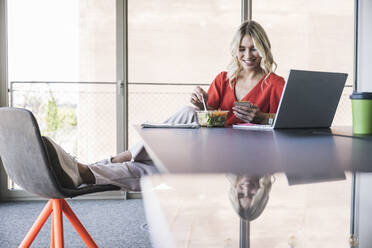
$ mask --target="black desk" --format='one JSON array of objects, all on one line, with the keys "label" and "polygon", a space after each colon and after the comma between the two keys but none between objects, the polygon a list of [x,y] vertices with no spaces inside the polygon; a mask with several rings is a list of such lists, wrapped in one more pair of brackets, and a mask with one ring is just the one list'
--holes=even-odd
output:
[{"label": "black desk", "polygon": [[[172,129],[152,128],[135,127],[144,142],[146,148],[159,170],[165,173],[228,173],[258,175],[271,174],[282,172],[286,174],[289,184],[307,183],[345,179],[344,171],[359,172],[372,172],[372,136],[353,136],[351,127],[343,127],[327,129],[310,129],[259,131],[240,130],[229,128]],[[362,210],[370,203],[368,199],[357,192],[357,196],[353,196],[352,208],[351,233],[355,234],[354,225],[358,226],[359,232],[363,234],[365,228],[358,224],[359,215],[366,216],[366,211]],[[356,199],[360,202],[360,206],[355,203]]]},{"label": "black desk", "polygon": [[260,175],[269,173],[284,172],[294,183],[298,182],[329,180],[343,178],[343,171],[359,171],[368,172],[372,171],[372,136],[358,137],[353,136],[351,128],[313,129],[262,131],[238,130],[230,128],[169,129],[155,128],[142,128],[136,125],[136,129],[144,142],[146,148],[161,172],[180,173],[217,173],[256,174]]}]

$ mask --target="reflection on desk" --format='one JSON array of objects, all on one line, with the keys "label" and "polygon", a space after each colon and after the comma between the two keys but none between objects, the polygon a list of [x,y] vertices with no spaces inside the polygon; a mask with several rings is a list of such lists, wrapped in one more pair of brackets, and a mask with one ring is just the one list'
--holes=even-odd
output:
[{"label": "reflection on desk", "polygon": [[239,216],[241,218],[247,221],[252,221],[259,217],[265,208],[268,201],[271,188],[273,182],[275,177],[270,175],[259,176],[255,176],[243,174],[243,175],[228,174],[226,175],[230,182],[229,198],[233,207],[235,211]]},{"label": "reflection on desk", "polygon": [[273,174],[279,172],[287,173],[291,184],[307,183],[334,180],[345,179],[343,171],[351,171],[372,172],[370,164],[372,160],[372,136],[366,137],[356,137],[351,135],[351,127],[340,131],[336,128],[328,129],[310,129],[263,131],[239,130],[228,128],[202,128],[194,130],[186,129],[142,129],[137,126],[137,130],[144,142],[146,149],[161,172],[182,173],[220,173]]},{"label": "reflection on desk", "polygon": [[[200,174],[186,175],[164,174],[143,178],[141,182],[144,198],[145,209],[150,229],[151,238],[154,246],[163,248],[184,247],[196,248],[203,247],[219,247],[224,248],[239,247],[240,219],[249,217],[241,211],[237,212],[231,200],[231,190],[238,184],[246,184],[252,178],[251,194],[257,193],[256,183],[255,179],[246,175],[232,177],[225,174]],[[350,200],[351,178],[350,174],[345,175],[347,180],[312,184],[289,186],[285,174],[274,174],[275,179],[270,191],[267,204],[250,224],[250,239],[251,247],[290,247],[289,243],[294,244],[298,247],[347,248],[348,244],[350,216]],[[237,206],[248,209],[252,206],[253,202],[244,201]]]}]

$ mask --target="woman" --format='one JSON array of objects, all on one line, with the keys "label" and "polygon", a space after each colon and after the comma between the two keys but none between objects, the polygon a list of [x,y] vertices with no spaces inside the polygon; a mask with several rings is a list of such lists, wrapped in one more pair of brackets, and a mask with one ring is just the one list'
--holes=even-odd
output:
[{"label": "woman", "polygon": [[[198,86],[191,97],[191,103],[199,109],[203,109],[202,98],[207,99],[207,109],[229,110],[226,126],[243,122],[266,123],[276,113],[284,84],[284,79],[274,74],[276,66],[272,56],[270,43],[264,30],[259,24],[253,21],[248,21],[241,24],[233,39],[231,49],[232,60],[229,65],[228,72],[221,72],[212,83],[207,93]],[[46,137],[46,142],[50,143],[57,152],[59,160],[65,161],[61,164],[66,173],[72,178],[75,187],[83,183],[90,184],[112,184],[120,186],[124,190],[136,191],[140,190],[139,178],[145,175],[155,173],[156,169],[142,144],[111,158],[89,165],[85,165],[77,162],[61,148],[51,140]],[[180,110],[165,122],[182,123],[188,123],[196,121],[195,109],[190,107]],[[252,103],[246,106],[233,105],[237,101],[247,101]]]},{"label": "woman", "polygon": [[232,205],[235,211],[242,219],[246,220],[251,221],[259,217],[267,205],[272,185],[272,180],[274,177],[267,175],[261,177],[245,175],[236,175],[228,174],[227,176],[231,184],[229,192],[229,198]]},{"label": "woman", "polygon": [[[220,109],[229,111],[226,122],[226,126],[238,123],[251,122],[260,124],[264,124],[268,123],[269,119],[274,117],[277,110],[284,85],[284,79],[274,74],[276,67],[271,51],[271,46],[267,36],[264,30],[257,22],[251,21],[247,21],[242,23],[231,44],[231,61],[228,67],[228,72],[220,72],[212,83],[207,94],[202,88],[197,87],[191,98],[191,103],[200,109],[203,109],[202,96],[207,100],[207,108],[211,110]],[[253,104],[250,106],[233,105],[237,101],[247,101]]]}]

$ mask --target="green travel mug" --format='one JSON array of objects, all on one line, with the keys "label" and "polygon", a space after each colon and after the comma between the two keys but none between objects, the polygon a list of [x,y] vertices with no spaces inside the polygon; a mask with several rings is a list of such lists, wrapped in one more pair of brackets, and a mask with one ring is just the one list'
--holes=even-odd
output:
[{"label": "green travel mug", "polygon": [[353,132],[356,134],[372,134],[372,93],[368,92],[353,92],[350,96],[350,98],[352,102],[352,108],[353,128]]}]

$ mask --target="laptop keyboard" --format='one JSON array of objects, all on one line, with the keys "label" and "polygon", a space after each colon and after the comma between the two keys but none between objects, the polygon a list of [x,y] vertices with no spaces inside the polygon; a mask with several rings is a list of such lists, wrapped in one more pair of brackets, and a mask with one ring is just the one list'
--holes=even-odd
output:
[{"label": "laptop keyboard", "polygon": [[273,126],[271,125],[264,125],[248,123],[244,123],[244,124],[233,125],[234,130],[235,129],[239,129],[254,130],[269,130],[273,129]]}]

